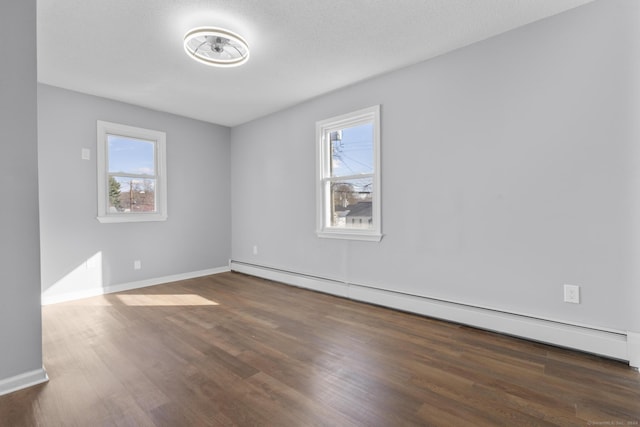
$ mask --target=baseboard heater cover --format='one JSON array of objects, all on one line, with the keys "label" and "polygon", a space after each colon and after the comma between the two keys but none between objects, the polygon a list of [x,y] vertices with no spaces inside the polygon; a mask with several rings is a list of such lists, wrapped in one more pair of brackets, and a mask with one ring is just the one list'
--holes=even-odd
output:
[{"label": "baseboard heater cover", "polygon": [[230,264],[230,270],[295,286],[355,300],[449,321],[527,339],[599,355],[614,359],[630,362],[631,366],[638,367],[640,363],[638,337],[635,333],[636,341],[627,343],[627,333],[611,331],[598,328],[576,325],[524,315],[429,298],[390,291],[357,284],[348,283],[232,260]]},{"label": "baseboard heater cover", "polygon": [[0,396],[7,394],[26,388],[42,383],[47,382],[49,379],[45,370],[43,366],[43,368],[31,371],[0,380]]}]

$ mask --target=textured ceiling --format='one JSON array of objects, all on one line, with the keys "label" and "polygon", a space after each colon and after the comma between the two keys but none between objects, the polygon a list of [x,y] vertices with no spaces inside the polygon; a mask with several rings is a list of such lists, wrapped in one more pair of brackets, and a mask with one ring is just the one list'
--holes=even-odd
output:
[{"label": "textured ceiling", "polygon": [[[38,0],[38,80],[43,83],[228,126],[240,124],[347,85],[427,59],[586,3],[591,0],[265,0]],[[204,66],[187,57],[182,46],[183,35],[190,29],[199,26],[218,26],[237,32],[248,41],[251,51],[250,61],[241,67],[225,69]]]}]

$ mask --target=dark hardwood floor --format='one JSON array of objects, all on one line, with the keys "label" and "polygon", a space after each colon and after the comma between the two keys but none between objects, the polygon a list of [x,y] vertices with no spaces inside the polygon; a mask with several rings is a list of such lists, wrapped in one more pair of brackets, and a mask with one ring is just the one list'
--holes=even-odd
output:
[{"label": "dark hardwood floor", "polygon": [[0,397],[0,426],[215,426],[219,425],[264,426],[411,426],[637,425],[640,421],[640,374],[623,363],[444,322],[333,297],[235,273],[223,274],[43,307],[44,363],[51,382]]}]

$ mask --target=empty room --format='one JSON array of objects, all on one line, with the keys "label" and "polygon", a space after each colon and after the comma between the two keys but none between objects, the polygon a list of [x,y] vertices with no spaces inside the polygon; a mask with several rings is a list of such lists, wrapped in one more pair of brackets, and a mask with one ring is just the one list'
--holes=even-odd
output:
[{"label": "empty room", "polygon": [[0,5],[0,122],[3,133],[0,148],[0,419],[1,426],[537,426],[640,425],[640,200],[640,0],[468,0],[324,1],[260,0],[10,0]]}]

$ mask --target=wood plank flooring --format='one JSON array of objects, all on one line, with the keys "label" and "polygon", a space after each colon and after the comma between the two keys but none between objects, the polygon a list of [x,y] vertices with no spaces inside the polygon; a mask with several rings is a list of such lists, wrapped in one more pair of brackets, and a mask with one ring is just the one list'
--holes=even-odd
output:
[{"label": "wood plank flooring", "polygon": [[623,363],[304,290],[236,273],[222,274],[43,307],[44,363],[51,382],[0,397],[0,425],[8,426],[437,426],[640,425],[640,374]]}]

